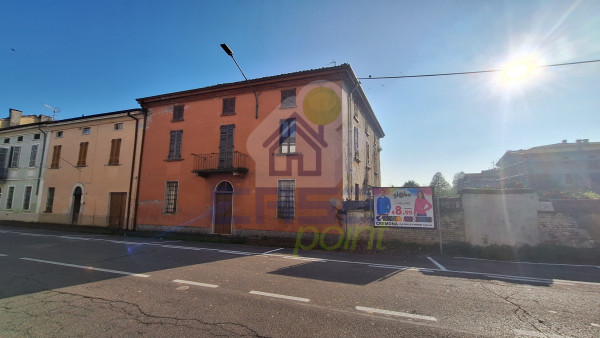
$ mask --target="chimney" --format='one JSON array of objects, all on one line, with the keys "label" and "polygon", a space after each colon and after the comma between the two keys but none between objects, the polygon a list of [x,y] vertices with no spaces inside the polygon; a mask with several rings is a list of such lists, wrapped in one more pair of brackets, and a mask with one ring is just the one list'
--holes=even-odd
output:
[{"label": "chimney", "polygon": [[584,144],[589,144],[589,139],[584,139],[582,140]]},{"label": "chimney", "polygon": [[577,144],[581,144],[582,142],[582,140],[581,139],[577,139],[576,142]]},{"label": "chimney", "polygon": [[563,141],[562,139],[562,144],[567,144],[567,140],[565,138]]},{"label": "chimney", "polygon": [[20,123],[22,115],[22,111],[10,108],[9,109],[9,114],[10,118],[9,127],[21,125],[20,124]]}]

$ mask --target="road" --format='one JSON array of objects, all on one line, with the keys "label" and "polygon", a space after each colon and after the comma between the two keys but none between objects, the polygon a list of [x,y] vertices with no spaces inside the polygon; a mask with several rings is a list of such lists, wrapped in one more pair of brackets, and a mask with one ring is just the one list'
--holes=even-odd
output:
[{"label": "road", "polygon": [[523,264],[445,257],[372,254],[368,255],[313,251],[292,255],[292,249],[226,244],[217,244],[142,238],[81,234],[0,226],[0,337],[42,336],[164,336],[349,337],[381,336],[396,337],[433,336],[463,337],[474,336],[570,337],[600,337],[600,267],[594,266]]}]

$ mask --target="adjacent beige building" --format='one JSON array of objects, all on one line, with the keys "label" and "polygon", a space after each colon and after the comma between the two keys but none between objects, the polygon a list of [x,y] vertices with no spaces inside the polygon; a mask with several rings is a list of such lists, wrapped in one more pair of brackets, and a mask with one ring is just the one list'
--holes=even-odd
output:
[{"label": "adjacent beige building", "polygon": [[134,220],[139,158],[141,151],[143,128],[143,115],[139,109],[135,109],[57,121],[46,125],[42,129],[47,133],[49,142],[45,179],[42,192],[39,221],[44,222],[98,226],[108,226],[120,229],[132,229]]}]

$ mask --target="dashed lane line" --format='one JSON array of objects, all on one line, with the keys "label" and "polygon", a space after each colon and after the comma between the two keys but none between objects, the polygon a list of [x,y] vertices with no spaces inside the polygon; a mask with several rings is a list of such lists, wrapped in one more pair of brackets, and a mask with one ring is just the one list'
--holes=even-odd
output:
[{"label": "dashed lane line", "polygon": [[248,292],[251,294],[258,295],[275,298],[290,300],[302,302],[310,302],[310,299],[306,298],[297,297],[285,295],[270,293],[258,291],[253,291]]},{"label": "dashed lane line", "polygon": [[190,281],[182,280],[173,280],[174,283],[184,284],[197,286],[211,288],[218,288],[219,286],[219,285],[203,283]]},{"label": "dashed lane line", "polygon": [[90,266],[86,266],[64,263],[60,262],[43,260],[31,258],[23,257],[22,256],[21,260],[23,260],[41,263],[57,265],[62,266],[82,269],[89,270],[98,271],[116,274],[145,278],[150,277],[150,275],[144,274],[135,273],[123,271],[99,268],[94,267]]},{"label": "dashed lane line", "polygon": [[402,312],[386,310],[382,309],[373,308],[358,306],[356,306],[355,309],[361,311],[367,312],[370,313],[374,313],[403,317],[414,319],[433,321],[437,321],[436,317],[421,315],[414,314]]},{"label": "dashed lane line", "polygon": [[429,260],[439,268],[439,269],[443,271],[447,271],[447,269],[442,265],[438,262],[432,258],[428,256],[427,259]]},{"label": "dashed lane line", "polygon": [[262,255],[266,255],[277,251],[283,250],[285,248],[280,248],[272,250],[262,253]]},{"label": "dashed lane line", "polygon": [[9,255],[4,254],[0,254],[0,257],[5,257]]}]

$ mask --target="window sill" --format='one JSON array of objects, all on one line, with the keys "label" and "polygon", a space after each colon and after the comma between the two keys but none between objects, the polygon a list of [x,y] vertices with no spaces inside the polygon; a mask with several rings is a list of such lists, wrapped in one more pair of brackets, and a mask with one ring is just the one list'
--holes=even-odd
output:
[{"label": "window sill", "polygon": [[76,165],[75,167],[79,168],[83,167],[87,167],[87,165]]},{"label": "window sill", "polygon": [[288,108],[297,108],[297,105],[295,104],[293,105],[282,105],[279,107],[283,109]]},{"label": "window sill", "polygon": [[222,112],[221,116],[232,116],[237,115],[235,112],[231,113],[226,113]]},{"label": "window sill", "polygon": [[360,163],[361,162],[359,158],[358,157],[354,157],[354,161],[358,163]]},{"label": "window sill", "polygon": [[184,122],[184,119],[180,119],[178,120],[173,120],[170,122]]},{"label": "window sill", "polygon": [[356,122],[360,122],[359,121],[358,115],[354,115],[353,117]]},{"label": "window sill", "polygon": [[122,164],[118,163],[108,163],[107,166],[119,166]]},{"label": "window sill", "polygon": [[296,152],[284,153],[278,152],[273,154],[276,156],[297,156],[302,154],[300,152]]},{"label": "window sill", "polygon": [[166,158],[168,159],[163,160],[167,162],[173,162],[182,161],[185,159],[181,158],[170,158],[172,159]]}]

